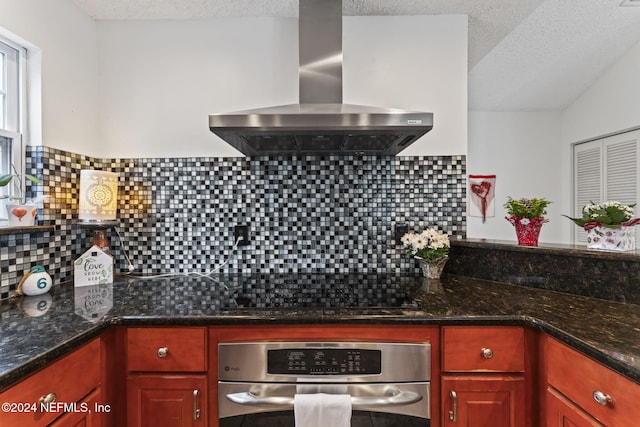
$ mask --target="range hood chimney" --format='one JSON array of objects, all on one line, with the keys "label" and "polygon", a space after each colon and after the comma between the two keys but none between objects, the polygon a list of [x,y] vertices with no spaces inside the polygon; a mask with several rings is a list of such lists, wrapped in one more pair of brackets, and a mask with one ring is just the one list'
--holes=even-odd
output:
[{"label": "range hood chimney", "polygon": [[361,154],[383,156],[396,155],[431,129],[433,125],[433,114],[395,109],[346,104],[342,104],[342,0],[299,0],[299,95],[300,103],[227,113],[213,114],[208,117],[210,130],[247,156],[268,155],[323,154],[342,155]]}]

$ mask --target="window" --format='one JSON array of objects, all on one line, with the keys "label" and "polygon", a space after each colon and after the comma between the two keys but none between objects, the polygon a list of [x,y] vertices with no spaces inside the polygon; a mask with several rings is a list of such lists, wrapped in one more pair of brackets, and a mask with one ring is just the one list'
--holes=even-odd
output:
[{"label": "window", "polygon": [[20,66],[20,50],[9,44],[4,39],[0,39],[0,129],[15,131],[20,130]]},{"label": "window", "polygon": [[[640,199],[640,129],[580,144],[574,145],[574,217],[582,217],[582,207],[591,202],[597,203],[612,200],[627,204],[637,203]],[[575,226],[574,244],[586,245],[586,232]],[[635,208],[635,217],[639,216],[640,205]],[[640,227],[636,227],[637,239],[638,235]]]},{"label": "window", "polygon": [[[0,175],[12,172],[14,166],[20,174],[24,166],[24,150],[22,142],[23,122],[23,113],[26,109],[24,102],[23,90],[25,86],[24,77],[24,64],[27,50],[0,36]],[[11,186],[0,188],[0,195],[7,195],[11,190]],[[6,212],[3,206],[0,206],[0,219],[6,219]]]}]

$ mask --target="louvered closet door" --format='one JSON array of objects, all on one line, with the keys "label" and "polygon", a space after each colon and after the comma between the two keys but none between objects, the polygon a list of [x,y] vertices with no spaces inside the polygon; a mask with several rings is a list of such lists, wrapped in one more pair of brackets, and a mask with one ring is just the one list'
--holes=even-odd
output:
[{"label": "louvered closet door", "polygon": [[[639,156],[639,149],[640,131],[636,131],[607,138],[604,140],[605,168],[604,184],[606,200],[615,200],[625,204],[631,204],[636,203],[640,200],[639,189],[640,191]],[[636,206],[634,210],[634,216],[638,216],[640,207]],[[636,240],[638,240],[640,229],[634,226],[636,234]]]},{"label": "louvered closet door", "polygon": [[[574,216],[582,216],[582,207],[591,201],[598,202],[613,200],[626,204],[632,204],[640,200],[639,194],[640,188],[638,168],[640,167],[638,142],[640,138],[640,131],[634,131],[574,146],[574,191],[575,197]],[[581,245],[586,245],[586,233],[581,229],[575,226],[574,243]],[[636,206],[636,214],[640,213]],[[636,226],[636,234],[640,231]]]},{"label": "louvered closet door", "polygon": [[[603,199],[603,171],[602,141],[598,140],[574,146],[574,208],[573,217],[582,217],[582,208],[591,201],[597,202]],[[578,245],[586,245],[586,232],[575,225],[574,234],[574,243]]]}]

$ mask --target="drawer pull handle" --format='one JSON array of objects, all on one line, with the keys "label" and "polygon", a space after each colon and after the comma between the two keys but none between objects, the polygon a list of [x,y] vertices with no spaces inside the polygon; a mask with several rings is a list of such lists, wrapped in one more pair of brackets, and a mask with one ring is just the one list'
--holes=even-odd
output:
[{"label": "drawer pull handle", "polygon": [[160,358],[166,358],[168,354],[169,350],[167,347],[162,347],[157,350],[157,356]]},{"label": "drawer pull handle", "polygon": [[491,359],[494,355],[493,351],[489,348],[482,348],[481,351],[482,357],[485,359]]},{"label": "drawer pull handle", "polygon": [[457,394],[454,390],[450,390],[449,394],[451,399],[452,408],[453,409],[449,411],[449,418],[451,422],[456,423],[457,421]]},{"label": "drawer pull handle", "polygon": [[593,392],[593,398],[598,405],[606,406],[612,402],[612,397],[598,390],[597,390]]},{"label": "drawer pull handle", "polygon": [[57,396],[54,392],[50,393],[45,396],[44,395],[39,398],[39,403],[46,406],[56,401]]},{"label": "drawer pull handle", "polygon": [[199,420],[201,412],[199,408],[198,409],[198,404],[199,390],[194,388],[193,393],[193,420]]}]

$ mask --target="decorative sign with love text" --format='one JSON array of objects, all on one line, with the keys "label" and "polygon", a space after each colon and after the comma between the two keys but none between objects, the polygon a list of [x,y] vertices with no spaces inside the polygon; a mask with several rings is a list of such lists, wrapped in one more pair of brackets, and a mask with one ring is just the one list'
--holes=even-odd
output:
[{"label": "decorative sign with love text", "polygon": [[97,246],[94,245],[74,262],[74,285],[77,287],[113,283],[113,257]]}]

